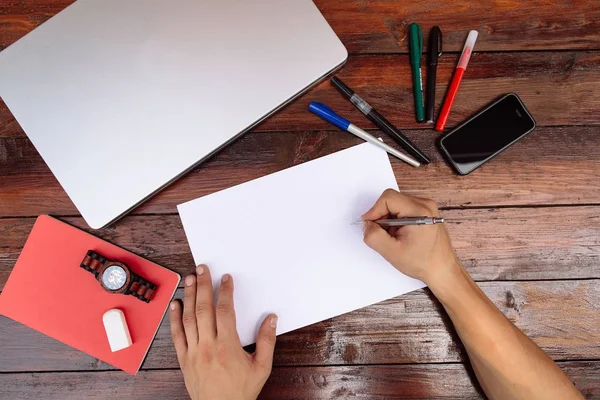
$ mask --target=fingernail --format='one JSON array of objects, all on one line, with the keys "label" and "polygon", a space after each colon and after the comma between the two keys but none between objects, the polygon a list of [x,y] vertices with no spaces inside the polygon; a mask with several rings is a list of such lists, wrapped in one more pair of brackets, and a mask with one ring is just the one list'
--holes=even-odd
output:
[{"label": "fingernail", "polygon": [[191,275],[186,277],[185,282],[186,286],[191,286],[194,282],[193,275],[192,277]]},{"label": "fingernail", "polygon": [[368,226],[368,221],[363,221],[362,223],[362,227],[363,233],[367,231],[366,230]]},{"label": "fingernail", "polygon": [[230,278],[230,275],[229,274],[225,274],[224,276],[223,274],[222,281],[223,283],[227,282]]},{"label": "fingernail", "polygon": [[175,302],[173,302],[170,304],[170,308],[173,312],[176,308],[176,306]]},{"label": "fingernail", "polygon": [[271,328],[275,329],[277,326],[278,318],[277,316],[273,316],[272,318],[271,316],[269,323]]},{"label": "fingernail", "polygon": [[203,266],[198,266],[196,269],[197,275],[199,276],[203,274],[205,270]]}]

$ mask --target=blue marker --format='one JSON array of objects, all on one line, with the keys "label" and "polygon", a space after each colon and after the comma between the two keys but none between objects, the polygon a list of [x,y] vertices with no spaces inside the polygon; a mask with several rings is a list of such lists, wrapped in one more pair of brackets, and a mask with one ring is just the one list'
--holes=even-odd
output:
[{"label": "blue marker", "polygon": [[384,143],[351,123],[347,120],[338,115],[326,105],[318,102],[310,102],[309,111],[310,111],[343,130],[347,131],[362,139],[383,149],[390,154],[415,167],[419,167],[420,163],[413,158],[400,152],[392,147]]}]

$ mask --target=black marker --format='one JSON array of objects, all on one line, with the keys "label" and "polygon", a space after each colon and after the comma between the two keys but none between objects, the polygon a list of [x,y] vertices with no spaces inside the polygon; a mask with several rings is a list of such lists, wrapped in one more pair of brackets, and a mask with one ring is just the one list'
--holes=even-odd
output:
[{"label": "black marker", "polygon": [[357,108],[383,131],[389,135],[403,148],[420,162],[424,164],[430,164],[430,159],[423,153],[399,130],[361,98],[351,89],[347,86],[337,77],[333,77],[331,80],[332,85],[338,89],[343,96],[351,101]]},{"label": "black marker", "polygon": [[442,53],[442,34],[440,29],[438,26],[434,26],[431,30],[429,39],[428,52],[427,82],[426,93],[426,120],[429,124],[434,122],[435,95],[436,81],[436,76],[438,60]]}]

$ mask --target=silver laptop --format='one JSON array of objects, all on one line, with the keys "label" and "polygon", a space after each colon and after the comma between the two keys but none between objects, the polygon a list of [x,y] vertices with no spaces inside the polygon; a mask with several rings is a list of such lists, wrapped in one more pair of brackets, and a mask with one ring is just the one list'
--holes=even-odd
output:
[{"label": "silver laptop", "polygon": [[0,53],[0,95],[89,225],[96,229],[102,228],[125,214],[232,141],[342,64],[347,59],[347,51],[313,3],[305,0],[79,0],[10,47]]}]

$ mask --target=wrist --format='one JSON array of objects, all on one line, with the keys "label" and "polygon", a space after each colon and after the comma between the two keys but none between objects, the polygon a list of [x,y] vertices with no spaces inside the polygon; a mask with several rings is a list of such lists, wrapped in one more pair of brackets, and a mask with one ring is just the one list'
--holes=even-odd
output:
[{"label": "wrist", "polygon": [[471,280],[468,274],[457,259],[454,259],[450,262],[433,270],[433,274],[424,281],[438,299],[443,302],[450,294],[454,293],[467,282]]}]

